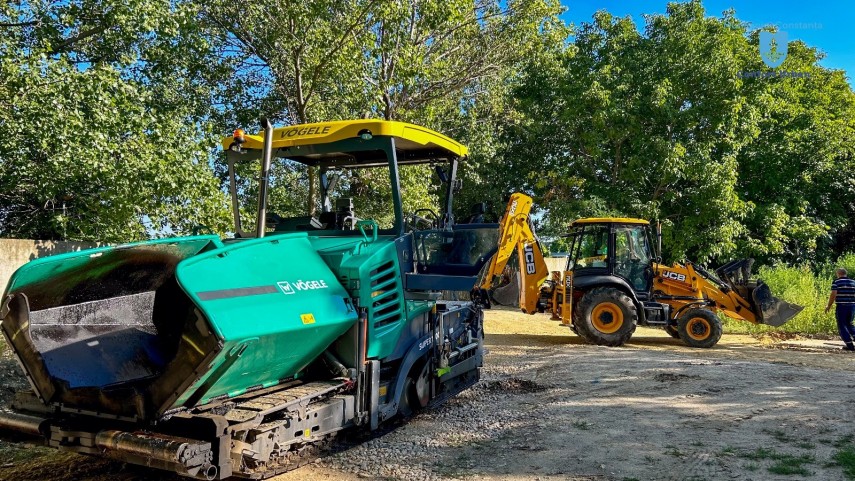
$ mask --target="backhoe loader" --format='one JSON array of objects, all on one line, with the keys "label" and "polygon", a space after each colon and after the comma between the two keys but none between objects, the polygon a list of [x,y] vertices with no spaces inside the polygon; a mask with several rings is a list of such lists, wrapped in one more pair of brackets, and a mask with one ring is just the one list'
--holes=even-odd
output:
[{"label": "backhoe loader", "polygon": [[533,199],[519,192],[512,196],[500,224],[500,245],[476,293],[483,304],[489,297],[487,293],[516,250],[520,274],[519,306],[528,314],[547,311],[590,343],[611,346],[620,346],[630,339],[637,325],[662,327],[672,336],[693,347],[710,348],[718,342],[723,331],[719,312],[732,319],[775,326],[782,325],[801,311],[803,307],[785,302],[773,296],[765,283],[751,277],[752,259],[745,259],[729,262],[712,273],[690,262],[668,266],[660,263],[654,253],[649,221],[630,218],[587,218],[574,221],[570,226],[570,247],[565,270],[549,274],[529,217]]},{"label": "backhoe loader", "polygon": [[[266,120],[257,135],[238,130],[224,140],[235,221],[234,238],[203,235],[145,241],[42,258],[24,265],[12,277],[0,304],[0,329],[32,388],[17,395],[10,411],[0,412],[0,428],[32,436],[61,451],[95,455],[166,470],[196,479],[267,478],[309,462],[342,429],[375,430],[381,422],[441,402],[477,382],[483,357],[482,310],[470,301],[444,300],[443,291],[469,291],[497,247],[498,223],[455,223],[452,210],[458,163],[467,159],[466,147],[438,133],[412,124],[372,120],[355,120],[273,128]],[[281,163],[290,173],[318,169],[320,212],[274,212],[269,193],[272,162]],[[409,214],[403,210],[400,170],[416,164],[433,166],[442,204]],[[363,195],[366,177],[382,182],[371,195]],[[308,187],[295,174],[294,189]]]}]

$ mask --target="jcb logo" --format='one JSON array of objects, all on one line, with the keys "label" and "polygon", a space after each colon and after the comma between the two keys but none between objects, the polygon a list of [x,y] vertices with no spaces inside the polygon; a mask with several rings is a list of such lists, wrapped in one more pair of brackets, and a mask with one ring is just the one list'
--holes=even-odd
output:
[{"label": "jcb logo", "polygon": [[682,282],[686,280],[686,276],[684,274],[680,274],[675,272],[667,271],[665,271],[662,276],[665,278],[674,280]]},{"label": "jcb logo", "polygon": [[535,274],[536,272],[535,259],[533,251],[533,248],[531,244],[526,244],[524,248],[525,256],[526,270],[527,274]]}]

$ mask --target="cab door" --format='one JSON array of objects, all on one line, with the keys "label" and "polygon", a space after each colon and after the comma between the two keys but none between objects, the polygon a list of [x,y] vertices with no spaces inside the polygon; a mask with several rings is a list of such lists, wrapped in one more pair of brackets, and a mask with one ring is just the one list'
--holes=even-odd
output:
[{"label": "cab door", "polygon": [[652,267],[652,252],[646,226],[640,225],[614,224],[614,273],[627,281],[638,294],[650,292],[653,274]]}]

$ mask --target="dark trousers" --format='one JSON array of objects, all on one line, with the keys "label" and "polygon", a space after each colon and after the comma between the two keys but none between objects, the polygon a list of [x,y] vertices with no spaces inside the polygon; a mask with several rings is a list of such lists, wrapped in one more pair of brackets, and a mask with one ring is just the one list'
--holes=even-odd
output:
[{"label": "dark trousers", "polygon": [[855,337],[855,325],[853,325],[853,317],[855,317],[855,305],[851,304],[837,304],[835,312],[839,333],[842,339],[847,345],[851,346]]}]

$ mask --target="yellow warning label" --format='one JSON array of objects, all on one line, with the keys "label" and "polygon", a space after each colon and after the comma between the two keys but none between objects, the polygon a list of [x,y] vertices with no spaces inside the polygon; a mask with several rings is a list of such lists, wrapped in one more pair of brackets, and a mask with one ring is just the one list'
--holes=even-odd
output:
[{"label": "yellow warning label", "polygon": [[304,438],[311,438],[311,429],[309,428],[307,428],[303,430],[303,434]]},{"label": "yellow warning label", "polygon": [[308,313],[306,314],[301,314],[301,319],[303,324],[313,324],[315,323],[315,319],[313,315],[314,314]]},{"label": "yellow warning label", "polygon": [[379,391],[379,396],[385,396],[387,393],[387,386],[383,385],[384,386],[380,386]]}]

